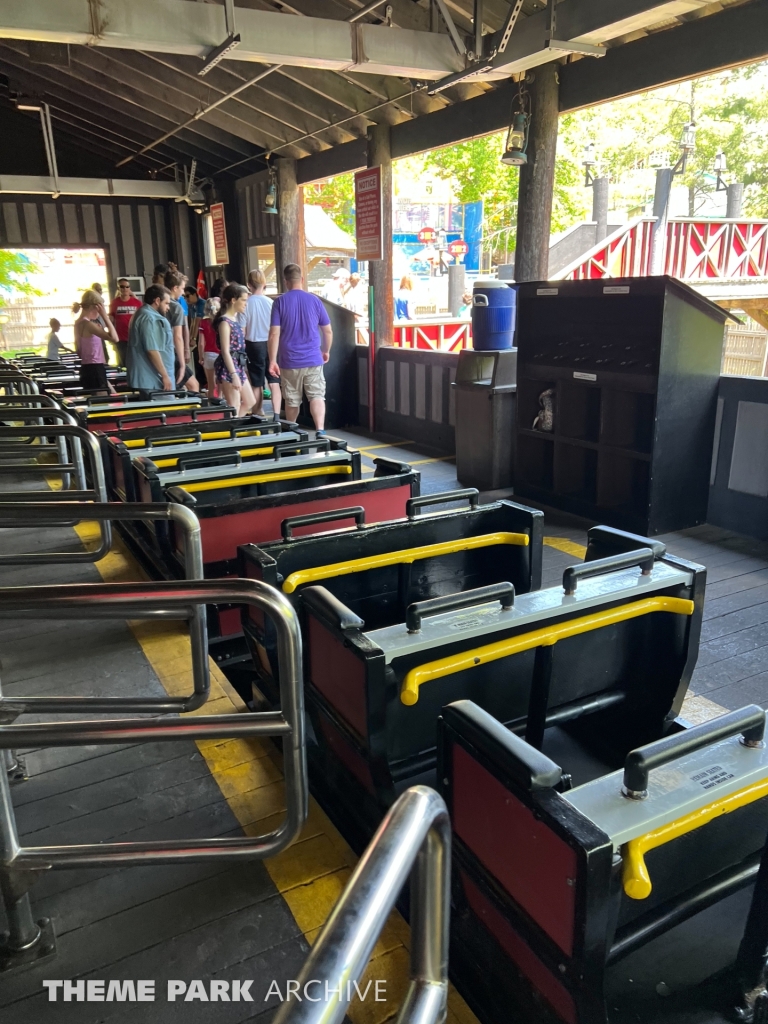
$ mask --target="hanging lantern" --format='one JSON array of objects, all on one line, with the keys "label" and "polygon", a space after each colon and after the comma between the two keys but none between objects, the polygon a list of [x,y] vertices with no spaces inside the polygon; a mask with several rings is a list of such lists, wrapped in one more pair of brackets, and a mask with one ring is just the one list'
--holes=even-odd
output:
[{"label": "hanging lantern", "polygon": [[512,122],[507,135],[504,152],[501,158],[502,162],[510,166],[521,166],[527,164],[528,117],[523,111],[517,111],[512,118]]},{"label": "hanging lantern", "polygon": [[268,214],[278,214],[278,195],[275,171],[270,167],[270,182],[264,200],[263,209],[263,213]]}]

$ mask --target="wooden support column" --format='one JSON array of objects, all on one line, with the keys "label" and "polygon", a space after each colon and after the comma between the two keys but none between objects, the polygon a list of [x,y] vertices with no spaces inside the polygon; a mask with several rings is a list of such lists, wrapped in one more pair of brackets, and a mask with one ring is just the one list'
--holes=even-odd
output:
[{"label": "wooden support column", "polygon": [[283,291],[283,269],[290,263],[297,263],[306,277],[306,255],[303,208],[303,189],[297,184],[296,160],[288,158],[279,158],[276,162],[278,193],[278,205],[279,227],[276,251],[276,272],[278,288]]},{"label": "wooden support column", "polygon": [[369,282],[374,291],[374,318],[376,347],[393,342],[394,305],[392,221],[393,185],[390,127],[387,123],[369,127],[368,142],[368,167],[381,167],[382,211],[383,260],[369,262]]},{"label": "wooden support column", "polygon": [[530,88],[531,106],[531,119],[529,128],[528,161],[520,170],[515,267],[515,280],[519,282],[548,279],[549,251],[559,108],[558,93],[558,65],[551,63],[537,67],[531,74],[533,80]]}]

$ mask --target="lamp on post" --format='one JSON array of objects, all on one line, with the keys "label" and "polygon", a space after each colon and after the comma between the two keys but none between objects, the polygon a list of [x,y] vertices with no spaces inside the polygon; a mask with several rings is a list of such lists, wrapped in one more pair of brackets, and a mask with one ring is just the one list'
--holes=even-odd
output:
[{"label": "lamp on post", "polygon": [[595,156],[595,146],[594,142],[590,142],[585,147],[583,153],[582,165],[585,170],[585,174],[584,187],[593,187],[595,178],[593,171],[597,164]]},{"label": "lamp on post", "polygon": [[512,114],[512,121],[508,132],[504,150],[501,161],[510,166],[523,166],[528,162],[526,153],[528,141],[528,116],[522,109]]},{"label": "lamp on post", "polygon": [[714,160],[713,170],[716,176],[716,191],[727,191],[728,186],[723,180],[722,175],[727,169],[727,164],[726,157],[722,150],[718,150]]},{"label": "lamp on post", "polygon": [[692,154],[696,147],[696,126],[695,122],[691,121],[685,124],[678,144],[681,151],[681,155],[673,169],[673,174],[681,174],[685,172],[689,155]]},{"label": "lamp on post", "polygon": [[269,165],[269,184],[264,199],[263,208],[262,212],[265,214],[278,214],[278,195],[276,178],[276,174],[273,167]]}]

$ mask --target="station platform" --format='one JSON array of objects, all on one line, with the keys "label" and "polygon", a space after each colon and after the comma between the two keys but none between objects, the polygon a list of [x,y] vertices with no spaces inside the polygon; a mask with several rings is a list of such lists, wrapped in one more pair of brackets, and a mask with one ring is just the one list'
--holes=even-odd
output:
[{"label": "station platform", "polygon": [[[53,919],[58,943],[57,959],[0,979],[0,1014],[15,1024],[95,1024],[102,1021],[202,1024],[271,1019],[287,980],[296,978],[310,946],[344,886],[357,856],[314,800],[300,841],[275,859],[238,865],[199,864],[104,871],[58,870],[39,880],[30,893],[35,914]],[[30,750],[23,752],[29,778],[12,787],[21,837],[37,845],[165,837],[207,837],[264,832],[269,819],[279,820],[284,808],[280,756],[271,741],[232,740]],[[189,644],[181,626],[173,623],[140,623],[6,620],[0,623],[2,693],[157,694],[189,691]],[[695,724],[750,702],[768,705],[768,545],[707,526],[663,537],[670,552],[706,565],[709,575],[701,653],[683,715]],[[352,1002],[347,1013],[352,1024],[382,1024],[396,1014],[408,982],[409,926],[394,913],[377,947],[366,977],[385,982],[386,999]],[[0,568],[0,585],[140,580],[142,572],[118,540],[112,553],[96,565]],[[409,463],[422,473],[422,493],[437,493],[459,486],[451,459],[435,458],[407,441],[332,431],[362,451],[365,471],[373,472],[373,459],[382,455]],[[156,980],[156,1002],[50,1003],[41,982],[48,979]],[[547,516],[545,534],[543,586],[561,579],[563,568],[584,556],[585,528]],[[250,981],[250,1002],[165,1001],[168,979]],[[88,528],[0,532],[0,552],[88,542]],[[212,696],[200,713],[229,714],[245,708],[240,697],[212,662]],[[724,1021],[729,1018],[669,1004],[660,995],[658,1020],[685,1024]],[[447,1020],[452,1024],[474,1024],[476,1019],[463,998],[452,989]]]}]

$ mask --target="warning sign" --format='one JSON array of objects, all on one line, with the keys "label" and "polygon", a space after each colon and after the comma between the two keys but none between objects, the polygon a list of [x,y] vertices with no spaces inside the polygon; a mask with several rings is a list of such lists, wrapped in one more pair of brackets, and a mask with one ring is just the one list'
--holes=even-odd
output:
[{"label": "warning sign", "polygon": [[355,173],[356,243],[358,260],[381,260],[383,256],[382,221],[381,167],[375,167]]}]

